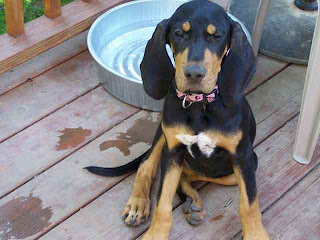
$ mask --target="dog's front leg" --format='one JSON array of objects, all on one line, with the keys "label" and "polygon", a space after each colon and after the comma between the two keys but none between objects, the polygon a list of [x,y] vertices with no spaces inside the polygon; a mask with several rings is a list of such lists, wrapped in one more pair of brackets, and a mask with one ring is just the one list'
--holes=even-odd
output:
[{"label": "dog's front leg", "polygon": [[149,155],[145,159],[141,164],[137,172],[132,194],[129,198],[122,214],[125,223],[131,226],[137,226],[144,222],[148,219],[150,212],[150,189],[154,178],[156,174],[158,163],[161,158],[162,149],[165,143],[165,139],[162,131],[161,126],[159,126]]},{"label": "dog's front leg", "polygon": [[269,237],[267,233],[262,224],[261,218],[261,213],[259,207],[259,203],[257,193],[256,183],[253,151],[250,148],[249,154],[239,161],[239,164],[233,166],[234,170],[240,190],[239,213],[242,226],[242,234],[244,240],[269,240]]},{"label": "dog's front leg", "polygon": [[178,187],[182,172],[182,163],[184,159],[183,152],[180,152],[175,149],[169,151],[167,146],[165,146],[161,163],[161,173],[160,188],[159,188],[157,205],[154,212],[151,225],[147,232],[143,236],[142,240],[168,240],[169,238],[171,228],[173,221],[172,211],[173,207],[172,205],[173,203],[174,197]]}]

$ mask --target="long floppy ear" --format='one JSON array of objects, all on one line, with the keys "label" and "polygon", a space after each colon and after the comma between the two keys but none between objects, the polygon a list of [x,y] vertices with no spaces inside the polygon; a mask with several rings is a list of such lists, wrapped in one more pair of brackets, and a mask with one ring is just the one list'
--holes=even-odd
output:
[{"label": "long floppy ear", "polygon": [[256,63],[254,54],[251,46],[240,24],[230,19],[231,23],[231,39],[230,50],[228,54],[224,60],[222,64],[221,70],[219,74],[218,82],[220,95],[225,106],[229,107],[235,104],[240,101],[243,96],[245,89],[250,81],[253,77],[256,69]]},{"label": "long floppy ear", "polygon": [[166,49],[167,39],[166,35],[167,35],[169,19],[165,19],[158,24],[152,38],[148,41],[145,52],[142,62],[140,66],[141,74],[142,79],[144,88],[147,94],[153,98],[158,100],[164,98],[168,92],[169,88],[169,83],[174,77],[174,68],[168,55]]}]

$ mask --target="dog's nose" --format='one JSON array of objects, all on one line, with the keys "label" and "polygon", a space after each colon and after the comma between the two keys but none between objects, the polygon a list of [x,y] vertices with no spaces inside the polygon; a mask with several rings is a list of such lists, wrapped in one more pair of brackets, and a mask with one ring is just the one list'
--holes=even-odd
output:
[{"label": "dog's nose", "polygon": [[185,67],[185,76],[188,80],[199,81],[199,82],[204,78],[206,74],[206,69],[202,66],[196,65],[193,65]]}]

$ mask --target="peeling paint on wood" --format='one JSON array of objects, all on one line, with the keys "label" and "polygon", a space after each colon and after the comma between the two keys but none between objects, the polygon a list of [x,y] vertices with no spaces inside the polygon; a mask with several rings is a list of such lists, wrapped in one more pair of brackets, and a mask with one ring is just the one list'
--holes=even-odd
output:
[{"label": "peeling paint on wood", "polygon": [[[131,155],[125,156],[119,151],[112,148],[101,152],[99,149],[100,144],[110,139],[115,139],[121,133],[126,133],[131,128],[136,125],[139,120],[146,121],[150,121],[155,124],[160,118],[158,113],[152,113],[145,111],[139,111],[139,112],[110,130],[62,161],[30,181],[10,194],[0,200],[0,206],[11,200],[19,197],[28,195],[30,192],[42,199],[44,207],[52,206],[53,212],[50,226],[40,233],[31,237],[36,239],[54,226],[60,223],[61,219],[66,219],[80,208],[86,202],[90,202],[93,196],[98,196],[125,178],[126,176],[110,178],[100,177],[89,173],[82,169],[89,165],[107,166],[110,167],[127,163],[147,150],[150,146],[152,138],[148,144],[136,143],[130,149]],[[151,136],[156,132],[156,127],[149,128],[139,125],[140,131],[149,131]],[[98,239],[91,235],[84,238],[72,238],[75,239]],[[49,239],[67,240],[56,235]],[[155,192],[158,188],[154,188],[153,196],[156,196]],[[90,226],[94,226],[95,222],[93,220]],[[112,201],[117,199],[117,194]],[[108,213],[112,217],[116,215]],[[136,136],[131,137],[134,138],[140,139]],[[124,198],[118,200],[124,201]],[[69,115],[73,116],[73,112]],[[46,233],[41,239],[47,235]],[[103,203],[108,204],[108,201]]]},{"label": "peeling paint on wood", "polygon": [[[40,173],[61,160],[84,145],[122,121],[139,111],[139,110],[117,100],[109,94],[101,87],[99,87],[68,105],[59,110],[37,123],[4,142],[0,145],[0,197],[8,193],[13,189],[29,180],[34,176]],[[83,142],[75,147],[67,149],[63,151],[57,151],[56,147],[59,140],[58,135],[58,131],[65,129],[63,128],[75,129],[79,128],[92,130],[91,135],[87,136]],[[124,112],[122,117],[114,116],[114,113]],[[74,113],[81,113],[81,116],[75,117]]]},{"label": "peeling paint on wood", "polygon": [[21,86],[10,91],[0,97],[0,142],[4,140],[36,122],[51,113],[75,100],[84,94],[99,86],[99,82],[96,76],[97,71],[92,58],[87,51],[67,61],[62,64],[27,82]]},{"label": "peeling paint on wood", "polygon": [[99,149],[100,147],[100,151],[104,151],[114,147],[118,148],[124,155],[125,156],[129,156],[131,152],[130,151],[130,147],[140,142],[147,143],[151,143],[153,139],[154,135],[154,132],[149,130],[152,129],[156,129],[159,123],[160,117],[156,117],[156,120],[152,119],[152,116],[149,116],[149,117],[136,120],[135,124],[128,129],[125,133],[119,133],[115,140],[109,140],[104,142],[100,144]]},{"label": "peeling paint on wood", "polygon": [[42,231],[51,224],[49,221],[53,214],[51,207],[43,208],[41,199],[37,197],[33,197],[32,193],[27,197],[21,197],[11,200],[5,204],[0,207],[0,240],[19,239],[23,239],[34,235]]},{"label": "peeling paint on wood", "polygon": [[92,133],[92,131],[90,130],[84,129],[81,127],[77,128],[66,128],[58,132],[62,134],[62,135],[59,136],[60,140],[56,146],[55,149],[58,151],[66,150],[70,148],[74,148],[78,146],[82,143],[85,142],[86,137],[90,136]]},{"label": "peeling paint on wood", "polygon": [[212,222],[221,220],[224,216],[225,215],[220,215],[222,214],[215,216],[213,218],[212,217],[210,221],[212,221]]}]

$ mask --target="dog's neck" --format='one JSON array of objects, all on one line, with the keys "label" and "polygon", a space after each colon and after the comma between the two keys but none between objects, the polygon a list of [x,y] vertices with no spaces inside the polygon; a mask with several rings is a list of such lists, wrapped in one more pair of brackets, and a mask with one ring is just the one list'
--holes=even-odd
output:
[{"label": "dog's neck", "polygon": [[217,85],[210,94],[187,94],[182,92],[177,89],[176,88],[176,93],[178,97],[178,98],[182,99],[182,105],[185,109],[189,107],[195,102],[202,102],[207,104],[212,102],[215,101],[216,97],[216,96],[219,92],[218,87]]}]

